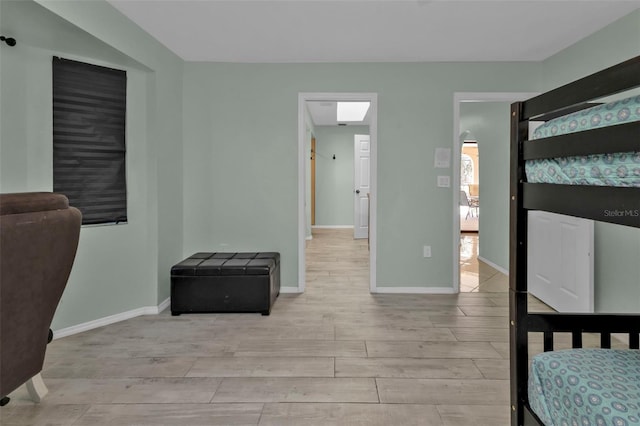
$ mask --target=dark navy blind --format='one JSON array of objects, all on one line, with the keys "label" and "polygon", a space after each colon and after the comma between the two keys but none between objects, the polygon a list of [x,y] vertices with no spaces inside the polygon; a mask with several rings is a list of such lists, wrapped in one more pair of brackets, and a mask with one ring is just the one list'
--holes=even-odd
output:
[{"label": "dark navy blind", "polygon": [[125,144],[126,102],[126,72],[109,68],[53,57],[53,191],[65,194],[71,204],[83,213],[83,224],[119,223],[127,221],[126,168],[125,164],[126,148]]}]

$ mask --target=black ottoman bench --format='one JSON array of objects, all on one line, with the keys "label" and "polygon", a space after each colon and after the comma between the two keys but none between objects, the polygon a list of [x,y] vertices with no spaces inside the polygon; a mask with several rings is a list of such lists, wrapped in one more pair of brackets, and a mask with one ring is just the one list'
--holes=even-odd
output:
[{"label": "black ottoman bench", "polygon": [[173,316],[185,313],[259,312],[263,315],[269,315],[274,302],[280,291],[280,254],[276,252],[263,252],[261,253],[197,253],[171,267],[171,312]]}]

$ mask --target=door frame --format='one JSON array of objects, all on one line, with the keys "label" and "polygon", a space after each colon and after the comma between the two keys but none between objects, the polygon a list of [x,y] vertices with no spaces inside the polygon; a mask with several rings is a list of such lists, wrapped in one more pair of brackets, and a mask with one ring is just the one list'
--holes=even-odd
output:
[{"label": "door frame", "polygon": [[370,248],[369,254],[370,292],[376,293],[376,259],[377,235],[376,231],[377,217],[377,116],[378,107],[377,93],[369,92],[360,93],[354,92],[347,93],[341,92],[299,92],[298,97],[298,282],[297,293],[303,293],[306,285],[305,276],[306,260],[305,256],[306,238],[306,221],[305,204],[307,187],[306,174],[306,117],[305,110],[307,101],[370,101],[370,118],[369,130],[371,147],[370,170],[370,180],[371,186],[370,197],[370,234],[369,238]]},{"label": "door frame", "polygon": [[[454,293],[460,293],[460,219],[459,208],[460,196],[459,192],[460,182],[460,159],[461,147],[460,136],[461,132],[460,125],[460,104],[464,102],[513,102],[525,100],[535,96],[540,92],[454,92],[453,107],[453,148],[452,163],[453,167],[452,172],[453,203],[452,207],[453,215],[453,289]],[[498,269],[498,265],[490,265]],[[509,272],[500,268],[501,272]]]},{"label": "door frame", "polygon": [[316,178],[316,138],[312,133],[311,138],[311,143],[310,178],[311,189],[310,200],[311,208],[310,221],[311,226],[315,225],[315,212]]}]

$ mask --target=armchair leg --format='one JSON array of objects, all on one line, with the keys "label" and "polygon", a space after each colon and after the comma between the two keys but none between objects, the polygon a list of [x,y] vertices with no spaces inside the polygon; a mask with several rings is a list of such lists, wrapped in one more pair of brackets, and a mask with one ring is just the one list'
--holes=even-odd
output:
[{"label": "armchair leg", "polygon": [[48,393],[48,390],[42,379],[41,373],[38,373],[28,381],[27,380],[26,386],[29,394],[32,400],[37,403],[41,402],[42,398]]}]

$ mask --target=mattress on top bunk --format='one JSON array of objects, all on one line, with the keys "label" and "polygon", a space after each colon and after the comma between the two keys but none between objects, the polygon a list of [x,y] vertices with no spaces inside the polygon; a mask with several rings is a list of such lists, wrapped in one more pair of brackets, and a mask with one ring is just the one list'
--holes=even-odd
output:
[{"label": "mattress on top bunk", "polygon": [[590,349],[571,349],[541,353],[533,357],[529,377],[529,406],[547,426],[581,425],[588,426],[621,425],[619,426],[640,425],[640,350]]},{"label": "mattress on top bunk", "polygon": [[[565,157],[546,159],[532,160],[526,161],[525,168],[528,183],[542,183],[631,187],[640,187],[640,151],[620,153]],[[640,96],[636,96],[596,106],[551,120],[537,128],[531,139],[537,139],[636,121],[640,121]]]}]

